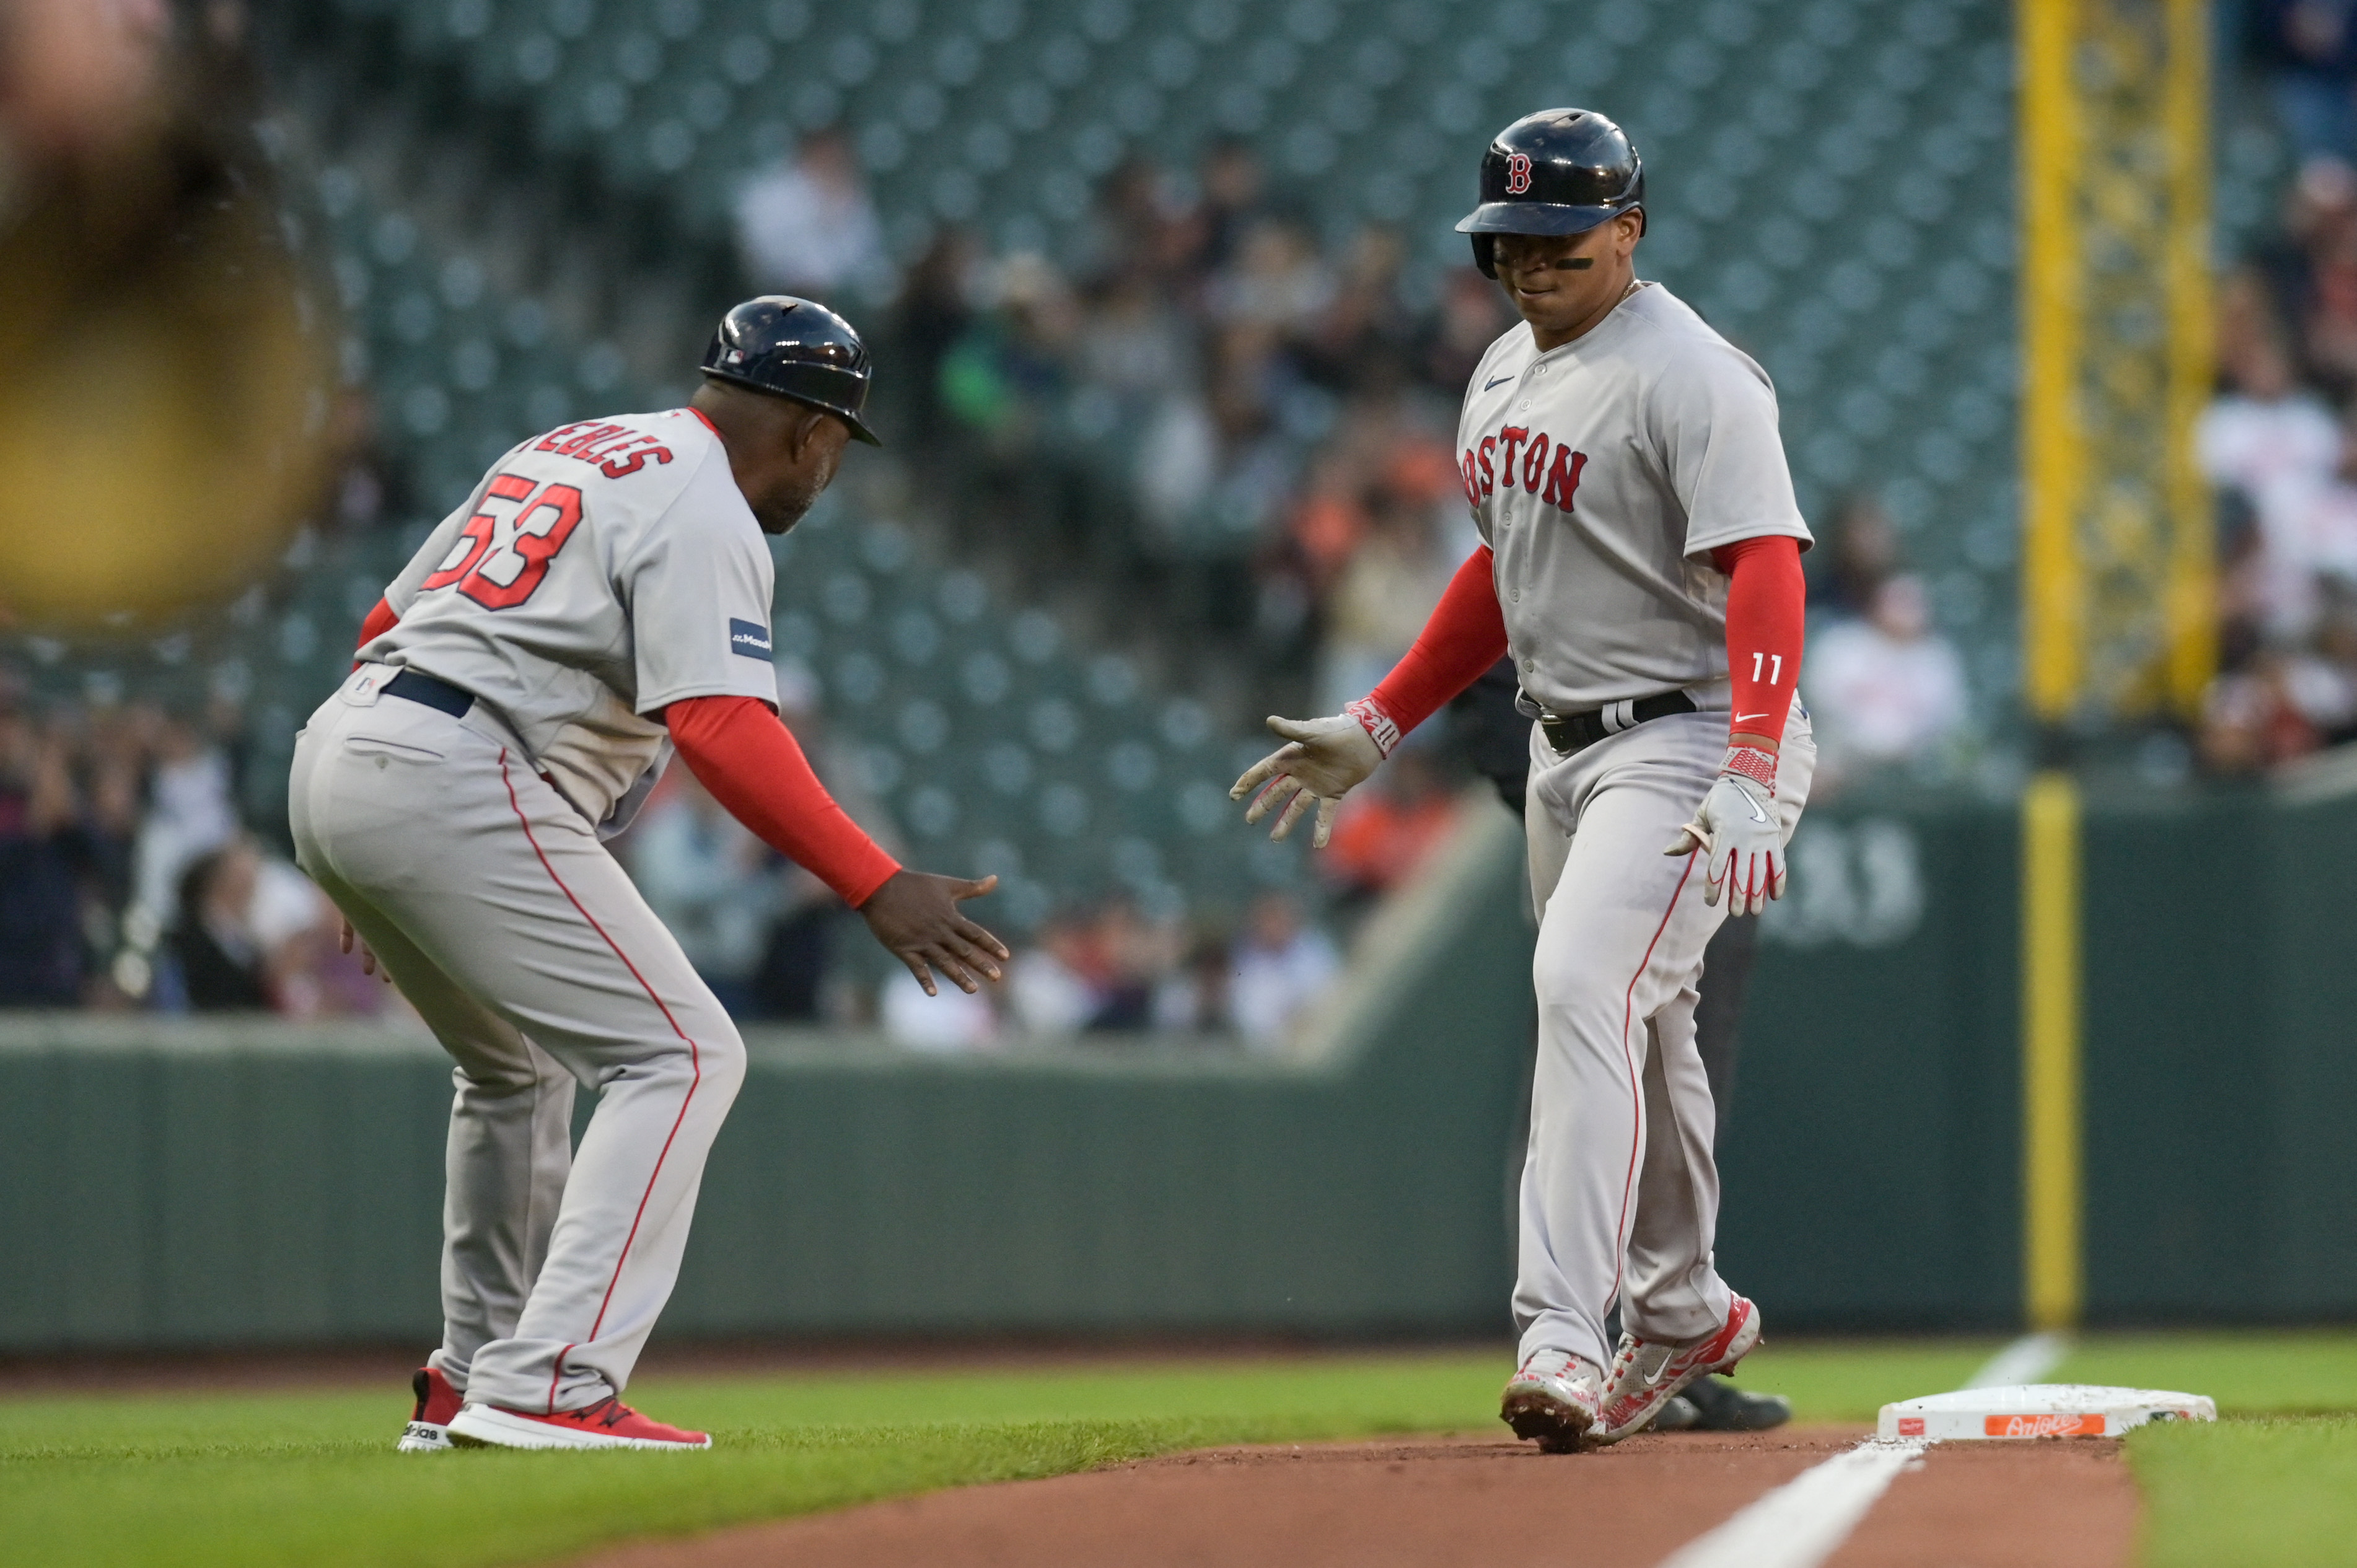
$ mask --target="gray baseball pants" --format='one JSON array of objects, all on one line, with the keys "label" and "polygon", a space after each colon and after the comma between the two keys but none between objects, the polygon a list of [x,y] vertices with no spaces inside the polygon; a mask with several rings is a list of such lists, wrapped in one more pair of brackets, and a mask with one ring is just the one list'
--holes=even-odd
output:
[{"label": "gray baseball pants", "polygon": [[[457,1063],[447,1155],[442,1284],[446,1337],[432,1359],[471,1400],[536,1413],[578,1409],[621,1391],[676,1279],[707,1153],[742,1080],[745,1051],[736,1027],[587,822],[532,766],[513,736],[479,703],[462,717],[368,689],[357,675],[318,708],[296,741],[289,805],[298,862],[342,910]],[[576,1153],[569,1145],[575,1084],[600,1095]]]},{"label": "gray baseball pants", "polygon": [[[1704,900],[1704,857],[1662,853],[1698,807],[1724,760],[1727,725],[1722,697],[1719,709],[1647,721],[1559,758],[1534,725],[1525,819],[1533,897],[1540,918],[1534,968],[1539,1022],[1530,1131],[1519,1203],[1518,1276],[1512,1302],[1522,1359],[1543,1348],[1565,1349],[1609,1369],[1606,1319],[1617,1298],[1624,1327],[1645,1337],[1681,1341],[1714,1333],[1726,1320],[1732,1294],[1712,1261],[1719,1190],[1713,1150],[1715,1106],[1694,1030],[1704,950],[1727,915]],[[1796,700],[1782,742],[1777,797],[1787,843],[1804,803],[1816,754],[1806,714]]]}]

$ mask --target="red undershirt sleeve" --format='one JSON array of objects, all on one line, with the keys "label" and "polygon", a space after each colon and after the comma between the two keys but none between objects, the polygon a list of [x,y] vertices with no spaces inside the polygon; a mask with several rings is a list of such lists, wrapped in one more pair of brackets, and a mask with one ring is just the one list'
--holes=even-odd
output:
[{"label": "red undershirt sleeve", "polygon": [[813,873],[848,904],[857,908],[902,867],[854,822],[821,783],[791,733],[761,701],[745,696],[716,695],[683,699],[670,704],[661,714],[684,763],[721,805],[765,843]]},{"label": "red undershirt sleeve", "polygon": [[1794,694],[1805,635],[1806,586],[1797,539],[1784,536],[1764,536],[1737,542],[1711,552],[1712,563],[1729,575],[1726,635],[1732,693],[1728,770],[1742,773],[1773,790],[1775,758]]},{"label": "red undershirt sleeve", "polygon": [[1459,567],[1414,645],[1372,693],[1346,710],[1364,726],[1386,757],[1403,737],[1474,682],[1507,651],[1507,636],[1494,585],[1492,551],[1486,544],[1476,549]]},{"label": "red undershirt sleeve", "polygon": [[362,648],[398,623],[398,618],[386,598],[381,596],[376,605],[371,609],[363,622],[355,646],[357,650]]}]

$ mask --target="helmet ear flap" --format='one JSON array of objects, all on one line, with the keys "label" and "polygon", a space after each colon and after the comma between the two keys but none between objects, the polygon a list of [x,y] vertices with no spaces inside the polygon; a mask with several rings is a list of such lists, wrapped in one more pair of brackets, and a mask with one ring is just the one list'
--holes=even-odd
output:
[{"label": "helmet ear flap", "polygon": [[1484,232],[1476,232],[1469,235],[1475,264],[1485,276],[1495,279],[1497,275],[1494,256],[1495,235]]}]

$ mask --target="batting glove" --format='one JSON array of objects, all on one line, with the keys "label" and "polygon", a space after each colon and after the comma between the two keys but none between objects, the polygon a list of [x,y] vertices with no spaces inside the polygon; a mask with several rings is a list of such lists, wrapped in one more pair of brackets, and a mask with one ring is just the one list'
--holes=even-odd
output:
[{"label": "batting glove", "polygon": [[1721,773],[1706,795],[1692,822],[1681,828],[1663,854],[1682,857],[1700,849],[1706,855],[1705,903],[1716,906],[1724,891],[1731,917],[1764,912],[1769,901],[1781,897],[1785,883],[1784,849],[1771,789],[1739,773]]},{"label": "batting glove", "polygon": [[[1249,768],[1232,788],[1231,800],[1241,800],[1258,789],[1244,820],[1253,824],[1281,805],[1284,809],[1271,831],[1271,839],[1283,841],[1313,802],[1317,808],[1312,845],[1322,849],[1329,841],[1333,815],[1342,795],[1373,773],[1388,753],[1356,711],[1370,706],[1362,701],[1342,714],[1307,720],[1268,717],[1268,728],[1289,742]],[[1378,722],[1396,738],[1397,730],[1377,714]]]}]

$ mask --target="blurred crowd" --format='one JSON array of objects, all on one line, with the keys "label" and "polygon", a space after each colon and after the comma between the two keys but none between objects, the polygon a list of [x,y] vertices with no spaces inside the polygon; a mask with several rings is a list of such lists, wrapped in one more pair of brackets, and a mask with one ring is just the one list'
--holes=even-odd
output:
[{"label": "blurred crowd", "polygon": [[[218,689],[199,712],[179,714],[93,681],[82,701],[36,708],[15,675],[0,669],[0,1007],[184,1013],[270,1011],[295,1019],[405,1015],[405,1004],[343,950],[337,910],[302,873],[242,824],[249,745],[236,693]],[[1196,929],[1120,898],[1061,910],[1024,943],[1004,985],[981,997],[927,997],[903,972],[882,980],[845,956],[873,957],[854,917],[813,875],[778,856],[725,812],[684,768],[673,768],[634,827],[615,844],[646,897],[734,1016],[744,1020],[877,1025],[899,1042],[929,1050],[995,1046],[1012,1036],[1055,1037],[1120,1031],[1233,1032],[1255,1047],[1285,1041],[1341,967],[1337,944],[1290,894],[1263,896],[1234,933]],[[813,686],[782,666],[786,714],[839,799],[888,844],[898,836],[809,701]],[[1363,847],[1344,890],[1372,891],[1413,865],[1372,862]]]},{"label": "blurred crowd", "polygon": [[1970,757],[1975,742],[1963,654],[1933,624],[1923,579],[1904,568],[1899,531],[1876,498],[1861,494],[1846,498],[1817,529],[1821,542],[1805,559],[1809,573],[1809,637],[1800,682],[1819,752],[1812,795],[1817,800],[1868,780],[1895,779],[1926,782],[1953,779]]},{"label": "blurred crowd", "polygon": [[296,1018],[376,1014],[398,1002],[339,948],[339,921],[331,906],[298,870],[258,842],[241,823],[246,728],[234,693],[219,690],[199,714],[177,714],[151,702],[127,702],[104,681],[93,681],[84,701],[36,711],[15,676],[0,669],[0,1006],[178,1011],[271,1009]]},{"label": "blurred crowd", "polygon": [[2197,743],[2206,768],[2226,775],[2257,772],[2357,736],[2357,6],[2275,0],[2247,8],[2248,41],[2298,166],[2278,223],[2225,278],[2219,299],[2218,392],[2197,426],[2197,460],[2220,498],[2219,672],[2206,696]]},{"label": "blurred crowd", "polygon": [[1105,175],[1077,239],[1064,247],[991,252],[971,229],[942,228],[912,257],[889,255],[850,144],[838,133],[820,133],[742,189],[737,212],[742,263],[754,285],[852,300],[890,293],[879,392],[909,448],[924,454],[920,500],[956,510],[959,528],[985,530],[1052,573],[1058,562],[1130,586],[1134,613],[1250,655],[1260,668],[1310,674],[1298,698],[1329,709],[1366,690],[1407,647],[1473,539],[1453,460],[1454,424],[1466,378],[1486,347],[1512,319],[1496,287],[1468,266],[1447,274],[1435,298],[1411,297],[1400,236],[1381,227],[1321,238],[1302,211],[1269,189],[1255,155],[1243,141],[1216,141],[1189,170],[1131,160]]},{"label": "blurred crowd", "polygon": [[[1340,968],[1337,946],[1289,894],[1267,894],[1251,908],[1238,933],[1202,927],[1123,897],[1060,908],[1020,943],[1003,983],[971,997],[944,984],[930,998],[909,974],[878,958],[856,920],[815,877],[774,853],[725,811],[685,768],[672,768],[617,849],[637,885],[731,1015],[742,1020],[876,1026],[900,1044],[932,1051],[995,1048],[1012,1038],[1054,1038],[1142,1030],[1201,1034],[1232,1031],[1254,1047],[1282,1043]],[[835,744],[813,700],[815,685],[791,661],[780,666],[781,707],[823,779],[854,818],[890,849],[901,847],[894,822],[866,789],[854,754]],[[974,910],[989,925],[987,901]]]}]

